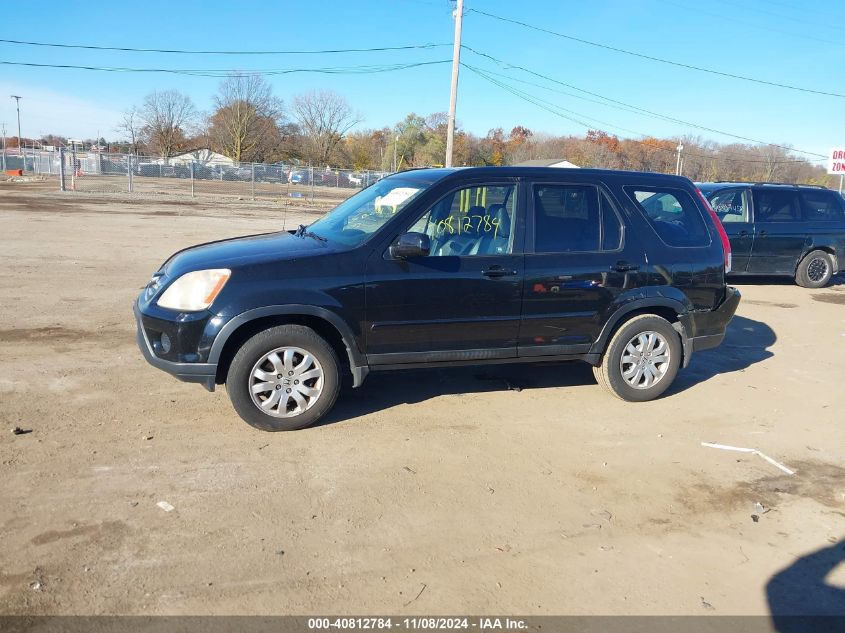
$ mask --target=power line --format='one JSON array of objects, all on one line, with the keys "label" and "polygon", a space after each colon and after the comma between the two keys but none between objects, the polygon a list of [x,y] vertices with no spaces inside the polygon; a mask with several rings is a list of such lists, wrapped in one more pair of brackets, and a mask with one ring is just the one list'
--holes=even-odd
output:
[{"label": "power line", "polygon": [[[702,125],[646,109],[568,84],[543,74],[518,65],[511,64],[486,53],[479,52],[467,46],[463,47],[471,52],[508,67],[513,68],[582,93],[590,95],[609,102],[608,103],[587,99],[589,101],[612,107],[618,107],[627,111],[684,125],[705,131],[722,135],[749,142],[766,145],[786,150],[819,157],[827,157],[819,153],[811,152],[748,137]],[[509,79],[553,91],[553,89],[514,78],[507,75],[501,75]],[[562,92],[575,98],[584,99],[580,96]]]},{"label": "power line", "polygon": [[[473,67],[464,64],[468,69],[481,77],[515,96],[555,115],[575,123],[587,129],[594,129],[593,125],[581,119],[585,119],[602,125],[645,137],[649,135],[588,116],[562,107],[500,81]],[[741,162],[765,164],[787,164],[819,162],[827,158],[811,160],[807,159],[795,159],[780,161],[754,160],[742,157],[732,158],[728,155],[715,156],[693,153],[687,153],[687,155],[707,160],[716,160],[734,162]],[[649,148],[673,154],[676,150],[637,139],[628,139],[631,141]]]},{"label": "power line", "polygon": [[91,66],[63,64],[47,64],[27,62],[19,62],[0,60],[0,65],[83,70],[122,73],[163,73],[209,77],[225,77],[232,74],[247,76],[269,76],[302,73],[335,74],[366,74],[388,72],[438,64],[451,63],[451,59],[401,64],[339,67],[277,69],[253,70],[223,69],[179,69],[145,68]]},{"label": "power line", "polygon": [[466,12],[471,12],[501,21],[518,25],[523,27],[587,45],[652,61],[696,71],[791,90],[840,98],[845,98],[845,94],[830,92],[802,87],[745,76],[661,58],[569,35],[490,13],[478,9],[470,8]]},{"label": "power line", "polygon": [[0,39],[0,43],[57,48],[109,51],[153,53],[203,55],[304,55],[350,53],[380,52],[389,51],[430,49],[438,47],[451,46],[451,44],[436,44],[432,43],[386,47],[312,50],[253,50],[249,51],[215,50],[158,49],[150,48],[115,47],[96,45],[53,43],[4,39]]},{"label": "power line", "polygon": [[[824,24],[776,12],[766,9],[762,9],[758,7],[752,7],[735,2],[729,2],[726,0],[716,0],[723,4],[728,4],[732,10],[745,10],[757,14],[762,14],[785,19],[793,22],[806,24],[815,28],[826,28],[842,32],[842,27],[831,24]],[[803,16],[806,7],[800,7]],[[788,8],[794,9],[798,7],[793,6]]]},{"label": "power line", "polygon": [[[778,33],[792,37],[796,37],[838,46],[845,46],[845,42],[838,42],[792,31],[787,31],[762,24],[758,21],[746,20],[739,19],[732,15],[730,17],[710,11],[706,11],[696,7],[692,7],[670,0],[662,0],[662,2],[680,9],[693,13],[698,16],[705,15],[714,17],[733,25],[739,25],[748,26],[755,29]],[[738,7],[733,6],[734,9]]]}]

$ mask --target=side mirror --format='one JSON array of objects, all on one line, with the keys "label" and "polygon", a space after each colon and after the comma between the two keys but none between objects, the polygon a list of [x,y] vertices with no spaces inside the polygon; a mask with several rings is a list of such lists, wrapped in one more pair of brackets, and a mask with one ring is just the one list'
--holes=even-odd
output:
[{"label": "side mirror", "polygon": [[390,247],[389,251],[392,258],[397,259],[405,259],[417,257],[424,257],[429,255],[431,249],[431,245],[429,236],[423,233],[415,232],[408,232],[399,236]]}]

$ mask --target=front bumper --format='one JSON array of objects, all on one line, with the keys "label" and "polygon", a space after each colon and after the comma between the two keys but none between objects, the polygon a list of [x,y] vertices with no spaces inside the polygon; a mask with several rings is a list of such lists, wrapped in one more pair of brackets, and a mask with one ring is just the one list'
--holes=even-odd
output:
[{"label": "front bumper", "polygon": [[172,375],[182,381],[202,384],[208,391],[214,391],[216,381],[217,365],[212,363],[184,362],[169,360],[158,356],[144,326],[143,316],[136,301],[134,305],[134,312],[136,320],[137,332],[136,338],[138,346],[145,358],[151,365]]}]

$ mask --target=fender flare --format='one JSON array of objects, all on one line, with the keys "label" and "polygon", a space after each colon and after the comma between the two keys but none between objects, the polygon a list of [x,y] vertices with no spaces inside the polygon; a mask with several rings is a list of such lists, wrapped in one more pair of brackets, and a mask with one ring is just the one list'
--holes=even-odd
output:
[{"label": "fender flare", "polygon": [[257,319],[274,316],[310,316],[322,319],[330,324],[339,332],[344,344],[355,381],[354,386],[358,386],[366,375],[367,363],[357,346],[355,338],[350,327],[339,315],[324,308],[318,306],[299,304],[280,305],[266,306],[245,311],[228,321],[221,329],[216,336],[209,352],[208,363],[216,365],[219,361],[226,343],[233,333],[242,326]]},{"label": "fender flare", "polygon": [[681,301],[667,297],[646,297],[630,301],[622,306],[609,318],[592,347],[590,354],[600,358],[604,352],[611,334],[619,323],[628,315],[636,311],[657,307],[670,308],[678,314],[679,322],[672,325],[679,333],[684,353],[684,367],[688,363],[692,352],[688,334],[684,322],[689,310]]}]

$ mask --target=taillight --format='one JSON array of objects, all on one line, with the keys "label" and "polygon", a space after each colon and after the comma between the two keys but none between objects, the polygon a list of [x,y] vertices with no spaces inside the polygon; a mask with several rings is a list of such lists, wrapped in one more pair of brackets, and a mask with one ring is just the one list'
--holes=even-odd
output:
[{"label": "taillight", "polygon": [[718,231],[724,252],[724,256],[725,274],[730,273],[732,268],[732,252],[728,236],[720,220],[706,198],[700,190],[696,189],[697,195],[706,208]]}]

